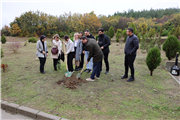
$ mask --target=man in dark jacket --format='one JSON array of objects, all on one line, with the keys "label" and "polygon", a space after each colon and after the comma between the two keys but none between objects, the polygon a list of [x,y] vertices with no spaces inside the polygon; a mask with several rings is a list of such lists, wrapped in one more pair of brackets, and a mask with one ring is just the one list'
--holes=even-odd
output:
[{"label": "man in dark jacket", "polygon": [[[106,70],[105,74],[108,74],[109,72],[109,66],[108,57],[110,50],[109,51],[110,40],[108,36],[104,34],[104,32],[103,28],[101,28],[97,31],[99,31],[99,37],[98,35],[99,40],[98,38],[98,43],[104,55],[104,61],[106,66]],[[101,64],[101,72],[102,70],[102,62]]]},{"label": "man in dark jacket", "polygon": [[88,37],[84,36],[82,37],[81,38],[82,42],[85,44],[86,44],[87,51],[89,52],[89,55],[87,59],[87,63],[89,62],[92,57],[93,57],[93,70],[91,76],[92,77],[85,79],[88,81],[94,81],[94,79],[99,79],[100,75],[100,70],[101,64],[103,57],[103,53],[99,46],[97,42],[91,38],[86,38]]},{"label": "man in dark jacket", "polygon": [[134,81],[134,64],[133,66],[136,57],[136,53],[138,48],[139,48],[139,41],[137,36],[133,34],[133,28],[128,28],[127,30],[127,34],[128,36],[126,40],[125,49],[124,47],[125,59],[125,64],[124,62],[125,68],[125,74],[121,79],[129,78],[128,77],[128,70],[130,66],[131,72],[131,77],[126,81],[129,82]]},{"label": "man in dark jacket", "polygon": [[[87,72],[90,73],[92,71],[93,63],[93,58],[91,58],[91,59],[87,65],[87,67],[85,71],[83,72]],[[95,40],[94,36],[91,34],[90,33],[88,29],[87,28],[84,32],[86,37],[89,38],[93,38],[93,40]],[[89,55],[89,53],[86,48],[86,45],[83,45],[83,50],[85,54],[86,57],[86,61]]]}]

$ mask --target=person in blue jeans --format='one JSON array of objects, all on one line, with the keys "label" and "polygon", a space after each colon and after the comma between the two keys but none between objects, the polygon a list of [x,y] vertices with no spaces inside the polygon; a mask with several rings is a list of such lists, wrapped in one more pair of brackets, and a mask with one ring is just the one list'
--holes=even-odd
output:
[{"label": "person in blue jeans", "polygon": [[94,81],[95,79],[99,79],[100,75],[101,67],[101,63],[104,56],[102,51],[97,42],[91,38],[86,38],[88,37],[84,36],[82,37],[81,38],[82,43],[86,44],[87,51],[89,52],[88,59],[87,57],[87,62],[88,64],[90,60],[93,56],[93,70],[91,75],[90,78],[85,79],[88,81]]},{"label": "person in blue jeans", "polygon": [[[92,71],[93,63],[93,58],[91,58],[87,65],[87,67],[85,71],[83,72],[87,72],[90,73]],[[90,40],[94,40],[95,42],[95,37],[91,34],[90,33],[90,32],[87,28],[84,32],[86,37],[89,38],[93,38]],[[84,46],[84,50],[83,50],[85,54],[86,59],[86,61],[89,56],[89,51],[87,51],[86,46],[85,44]]]}]

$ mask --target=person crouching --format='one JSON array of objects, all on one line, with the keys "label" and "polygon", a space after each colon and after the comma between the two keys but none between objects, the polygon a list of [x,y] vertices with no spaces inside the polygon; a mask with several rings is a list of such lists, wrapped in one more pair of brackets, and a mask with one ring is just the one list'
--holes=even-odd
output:
[{"label": "person crouching", "polygon": [[87,64],[89,62],[92,57],[93,57],[93,70],[91,75],[90,78],[85,79],[88,81],[94,81],[94,79],[99,79],[100,75],[101,65],[102,60],[104,56],[103,57],[103,53],[97,42],[94,40],[91,39],[93,38],[88,38],[85,36],[81,37],[81,39],[82,43],[86,44],[87,51],[89,51],[89,55],[87,60]]}]

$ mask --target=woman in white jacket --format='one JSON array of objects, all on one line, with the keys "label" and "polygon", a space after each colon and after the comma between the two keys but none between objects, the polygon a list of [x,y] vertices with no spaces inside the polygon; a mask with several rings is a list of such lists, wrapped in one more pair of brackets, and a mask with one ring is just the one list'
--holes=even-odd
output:
[{"label": "woman in white jacket", "polygon": [[51,52],[51,56],[53,59],[54,70],[57,71],[57,64],[60,64],[60,59],[62,51],[62,43],[60,39],[58,38],[60,38],[58,34],[55,34],[53,37],[52,45],[54,45],[52,47],[54,48],[58,48],[58,53],[56,54],[52,54]]},{"label": "woman in white jacket", "polygon": [[74,51],[74,43],[70,40],[68,35],[65,35],[64,38],[66,42],[65,43],[67,50],[67,52],[65,53],[67,56],[67,62],[68,70],[69,72],[73,72],[74,70],[73,69],[73,65]]}]

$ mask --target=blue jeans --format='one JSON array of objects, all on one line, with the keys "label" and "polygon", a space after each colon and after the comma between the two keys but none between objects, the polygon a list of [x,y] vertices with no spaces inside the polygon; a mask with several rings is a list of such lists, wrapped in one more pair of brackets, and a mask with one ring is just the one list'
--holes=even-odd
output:
[{"label": "blue jeans", "polygon": [[96,74],[96,77],[100,77],[101,63],[103,61],[98,61],[100,62],[93,63],[93,71],[90,78],[92,79],[96,79],[94,77]]},{"label": "blue jeans", "polygon": [[[91,58],[87,65],[87,69],[91,69],[92,71],[93,63],[93,58]],[[86,60],[87,60],[89,55],[89,51],[85,51]]]}]

